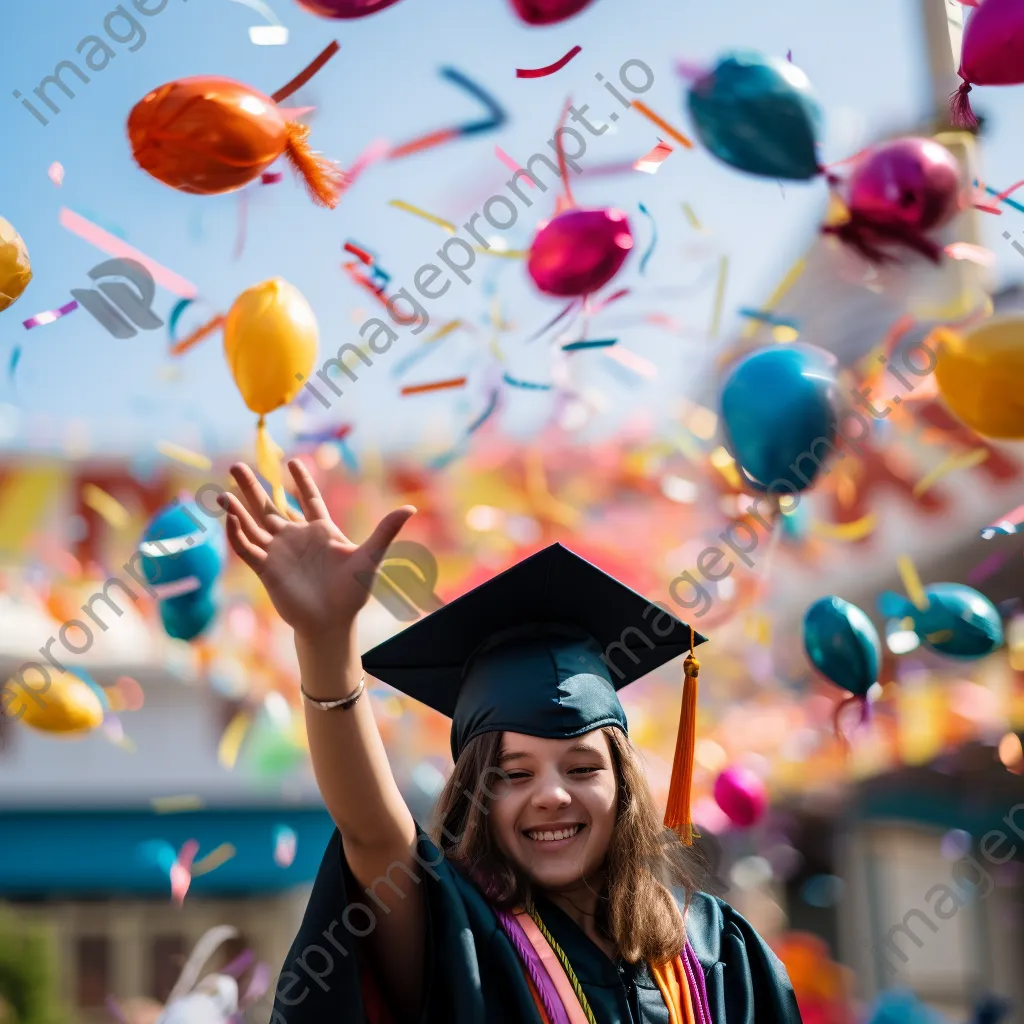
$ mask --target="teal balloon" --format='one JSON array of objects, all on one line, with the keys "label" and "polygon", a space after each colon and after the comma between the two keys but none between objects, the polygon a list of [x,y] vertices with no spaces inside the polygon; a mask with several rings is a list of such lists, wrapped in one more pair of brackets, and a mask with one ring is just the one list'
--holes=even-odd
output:
[{"label": "teal balloon", "polygon": [[171,638],[189,641],[193,640],[203,634],[215,619],[218,609],[214,595],[210,588],[205,589],[159,602],[158,606],[165,631]]},{"label": "teal balloon", "polygon": [[823,126],[823,114],[804,72],[788,61],[749,51],[736,51],[723,57],[713,70],[689,87],[688,104],[697,134],[709,151],[725,163],[745,172],[777,179],[808,180],[822,173],[816,152]]},{"label": "teal balloon", "polygon": [[157,513],[146,527],[139,544],[141,568],[148,583],[155,587],[165,586],[195,576],[200,588],[210,586],[219,576],[226,558],[226,544],[221,524],[194,502],[181,503],[175,502]]},{"label": "teal balloon", "polygon": [[879,636],[873,624],[862,609],[836,596],[827,596],[813,603],[806,611],[803,624],[804,647],[810,660],[820,672],[838,686],[856,696],[865,697],[870,687],[878,681],[882,652]]},{"label": "teal balloon", "polygon": [[796,493],[811,487],[822,470],[836,432],[838,413],[837,384],[834,374],[835,360],[830,354],[810,346],[782,345],[755,351],[740,361],[731,371],[723,387],[720,406],[727,445],[744,477],[755,490],[776,493],[782,488]]},{"label": "teal balloon", "polygon": [[879,611],[890,618],[911,618],[915,632],[924,646],[939,654],[958,659],[970,660],[984,657],[1003,645],[1004,637],[1001,617],[995,606],[982,594],[966,585],[955,583],[938,583],[923,589],[929,605],[922,611],[906,598],[893,592],[884,592],[878,599]]}]

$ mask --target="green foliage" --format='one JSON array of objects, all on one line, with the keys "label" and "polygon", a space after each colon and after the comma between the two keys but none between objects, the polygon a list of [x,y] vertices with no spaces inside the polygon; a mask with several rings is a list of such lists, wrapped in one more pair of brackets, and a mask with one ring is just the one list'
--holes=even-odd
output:
[{"label": "green foliage", "polygon": [[59,1003],[56,960],[51,937],[46,929],[23,921],[10,910],[0,906],[0,1024],[64,1024],[65,1018]]}]

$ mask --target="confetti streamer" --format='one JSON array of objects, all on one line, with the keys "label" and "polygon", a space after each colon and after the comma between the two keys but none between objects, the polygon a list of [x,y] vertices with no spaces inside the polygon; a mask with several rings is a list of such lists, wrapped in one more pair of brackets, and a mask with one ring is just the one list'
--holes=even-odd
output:
[{"label": "confetti streamer", "polygon": [[463,376],[459,377],[417,385],[406,386],[401,389],[401,395],[406,396],[436,391],[463,387],[467,382],[468,377]]},{"label": "confetti streamer", "polygon": [[344,440],[352,432],[353,424],[344,424],[339,426],[316,432],[297,434],[295,440],[300,443],[311,443],[320,444]]},{"label": "confetti streamer", "polygon": [[53,184],[57,187],[61,187],[64,177],[65,172],[63,166],[58,162],[54,161],[48,168],[48,176]]},{"label": "confetti streamer", "polygon": [[467,435],[471,435],[477,431],[490,417],[496,410],[498,406],[500,394],[499,389],[495,389],[492,393],[485,409],[467,428]]},{"label": "confetti streamer", "polygon": [[689,203],[683,202],[681,205],[684,215],[691,226],[698,232],[705,233],[705,230],[695,213],[692,207]]},{"label": "confetti streamer", "polygon": [[869,513],[857,520],[841,524],[824,522],[816,522],[812,524],[811,531],[817,535],[827,539],[848,542],[854,542],[864,539],[869,536],[876,530],[878,523],[875,513]]},{"label": "confetti streamer", "polygon": [[582,340],[569,343],[560,347],[562,351],[574,351],[583,349],[608,347],[617,344],[618,339],[610,339]]},{"label": "confetti streamer", "polygon": [[[495,146],[495,155],[514,173],[524,170],[514,159],[502,150],[499,146]],[[528,175],[522,179],[530,189],[536,189],[537,186],[533,179]]]},{"label": "confetti streamer", "polygon": [[109,494],[94,484],[88,483],[82,487],[81,494],[83,503],[94,511],[112,527],[116,529],[121,529],[128,525],[131,517],[122,504]]},{"label": "confetti streamer", "polygon": [[[984,186],[984,191],[988,194],[994,196],[1007,205],[1021,212],[1024,212],[1024,206],[1015,201],[1008,198],[1001,198],[1001,193],[997,190],[989,186]],[[979,187],[979,181],[974,182],[975,187]]]},{"label": "confetti streamer", "polygon": [[579,299],[573,299],[567,306],[550,321],[541,328],[533,335],[527,339],[527,343],[534,341],[541,337],[549,330],[555,326],[575,308],[579,303]]},{"label": "confetti streamer", "polygon": [[265,186],[279,183],[284,179],[284,174],[281,170],[274,172],[265,172],[260,175],[260,183]]},{"label": "confetti streamer", "polygon": [[[996,264],[996,256],[992,251],[982,246],[964,242],[955,242],[944,247],[943,252],[952,259],[972,262],[985,267],[990,267]],[[1010,238],[1009,232],[1004,232],[1004,238]]]},{"label": "confetti streamer", "polygon": [[1000,536],[1013,535],[1020,532],[1024,532],[1024,504],[1005,514],[985,528],[980,531],[981,538],[987,540]]},{"label": "confetti streamer", "polygon": [[[802,257],[791,266],[782,280],[773,292],[763,308],[769,311],[773,310],[781,299],[787,294],[806,269],[807,265],[807,259]],[[742,338],[749,338],[755,336],[759,325],[753,321],[746,324],[742,333]]]},{"label": "confetti streamer", "polygon": [[67,315],[77,309],[79,305],[77,300],[73,300],[63,306],[37,314],[23,321],[23,326],[28,329],[49,324]]},{"label": "confetti streamer", "polygon": [[191,876],[195,878],[210,873],[229,861],[236,856],[237,851],[234,845],[230,843],[222,843],[203,858],[192,865]]},{"label": "confetti streamer", "polygon": [[461,88],[488,109],[488,118],[434,131],[393,148],[386,154],[389,160],[398,159],[442,144],[457,138],[497,129],[504,125],[507,119],[505,111],[492,96],[462,73],[451,67],[444,67],[441,72],[442,76]]},{"label": "confetti streamer", "polygon": [[197,295],[197,288],[188,281],[164,267],[149,257],[68,208],[62,208],[59,213],[59,222],[62,227],[81,238],[108,255],[115,257],[132,259],[142,264],[157,283],[169,291],[182,297],[193,298]]},{"label": "confetti streamer", "polygon": [[532,79],[544,77],[554,74],[569,63],[582,49],[581,45],[575,45],[560,58],[551,64],[537,69],[516,69],[516,77],[522,79]]},{"label": "confetti streamer", "polygon": [[644,276],[647,263],[656,248],[658,237],[656,223],[653,216],[642,202],[638,204],[640,210],[650,221],[652,232],[651,241],[640,262],[640,274]]},{"label": "confetti streamer", "polygon": [[1008,562],[1008,555],[1000,552],[995,552],[969,571],[967,577],[968,583],[975,585],[980,584],[994,575]]},{"label": "confetti streamer", "polygon": [[534,390],[552,390],[551,384],[524,381],[511,377],[507,372],[503,374],[503,381],[511,386],[523,389]]},{"label": "confetti streamer", "polygon": [[635,100],[630,105],[638,112],[660,128],[687,149],[693,149],[693,142],[677,130],[669,123],[662,118],[641,101]]},{"label": "confetti streamer", "polygon": [[21,357],[22,351],[21,346],[17,345],[12,352],[9,363],[8,372],[9,381],[13,381],[14,375]]},{"label": "confetti streamer", "polygon": [[159,441],[156,446],[158,452],[166,457],[196,469],[205,471],[212,468],[212,462],[207,456],[200,454],[168,441]]},{"label": "confetti streamer", "polygon": [[310,64],[284,86],[273,94],[271,98],[276,104],[288,98],[310,81],[319,70],[339,51],[340,47],[337,41],[332,41]]},{"label": "confetti streamer", "polygon": [[448,233],[454,235],[457,229],[451,222],[430,213],[399,199],[394,199],[389,202],[390,206],[400,209],[433,223],[441,227]]},{"label": "confetti streamer", "polygon": [[753,309],[745,307],[741,307],[738,311],[739,315],[749,319],[777,326],[786,326],[796,330],[800,329],[797,321],[791,318],[783,317],[766,310]]},{"label": "confetti streamer", "polygon": [[411,368],[434,350],[430,343],[442,340],[459,328],[465,328],[472,329],[469,325],[457,319],[448,322],[440,328],[431,336],[425,339],[419,348],[415,350],[394,365],[391,372],[393,377],[400,378]]},{"label": "confetti streamer", "polygon": [[722,256],[720,260],[719,273],[714,302],[711,325],[709,331],[711,338],[716,339],[718,338],[728,274],[729,261],[727,256]]},{"label": "confetti streamer", "polygon": [[658,371],[655,365],[631,350],[619,345],[611,347],[605,354],[607,358],[611,358],[627,369],[644,378],[651,379],[657,376]]},{"label": "confetti streamer", "polygon": [[659,140],[656,146],[647,154],[635,162],[633,166],[634,170],[654,175],[663,163],[674,150],[674,148]]},{"label": "confetti streamer", "polygon": [[152,809],[159,814],[169,814],[202,809],[205,805],[203,798],[197,795],[178,795],[169,797],[153,798],[150,802]]},{"label": "confetti streamer", "polygon": [[913,496],[918,497],[926,492],[945,476],[957,470],[973,468],[986,460],[991,452],[985,448],[978,448],[969,452],[951,454],[916,484],[913,489]]},{"label": "confetti streamer", "polygon": [[915,566],[909,555],[902,555],[897,558],[896,565],[908,597],[915,606],[922,611],[927,610],[929,603]]},{"label": "confetti streamer", "polygon": [[297,850],[297,835],[293,829],[285,825],[277,825],[274,830],[274,847],[273,856],[275,864],[282,869],[289,867],[294,861]]},{"label": "confetti streamer", "polygon": [[563,129],[572,105],[571,97],[567,100],[553,137],[554,138],[559,170],[564,192],[564,200],[560,200],[556,205],[556,214],[576,206],[569,183],[568,170],[562,144]]},{"label": "confetti streamer", "polygon": [[217,314],[186,337],[172,346],[169,353],[172,357],[182,355],[210,335],[223,327],[226,318],[221,314]]},{"label": "confetti streamer", "polygon": [[192,875],[191,871],[193,859],[198,851],[199,845],[193,838],[184,843],[175,861],[170,870],[170,877],[172,902],[182,905],[192,880]]}]

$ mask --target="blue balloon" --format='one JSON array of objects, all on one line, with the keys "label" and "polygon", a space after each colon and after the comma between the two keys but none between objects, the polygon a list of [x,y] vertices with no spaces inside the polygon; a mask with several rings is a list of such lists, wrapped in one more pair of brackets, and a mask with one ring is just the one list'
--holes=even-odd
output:
[{"label": "blue balloon", "polygon": [[749,51],[736,51],[722,58],[712,71],[691,85],[687,103],[698,135],[708,150],[725,163],[746,172],[778,179],[807,180],[821,173],[816,149],[823,123],[823,115],[806,75],[790,62]]},{"label": "blue balloon", "polygon": [[226,547],[223,531],[220,524],[193,502],[175,503],[158,512],[146,527],[139,546],[143,574],[149,584],[155,587],[176,583],[189,577],[196,578],[199,588],[209,587],[218,578],[226,558]]},{"label": "blue balloon", "polygon": [[207,588],[202,590],[159,602],[161,618],[165,631],[172,638],[190,641],[202,634],[213,621],[218,610],[211,590]]},{"label": "blue balloon", "polygon": [[937,653],[954,658],[969,660],[984,657],[1002,645],[1004,637],[1001,618],[997,609],[984,595],[965,585],[954,583],[940,583],[927,586],[924,591],[929,606],[921,611],[909,599],[893,592],[885,592],[878,598],[878,606],[881,613],[891,618],[910,618],[913,622],[913,630],[919,637],[923,645]]},{"label": "blue balloon", "polygon": [[779,346],[757,350],[740,361],[731,371],[722,390],[721,410],[728,447],[746,479],[756,490],[774,491],[783,486],[797,493],[811,486],[822,468],[822,460],[835,436],[838,417],[834,358],[822,350],[802,345]]},{"label": "blue balloon", "polygon": [[856,696],[864,697],[872,685],[877,683],[882,652],[878,633],[865,612],[858,607],[838,597],[828,596],[818,600],[806,611],[803,624],[804,644],[808,657],[818,670],[834,683]]}]

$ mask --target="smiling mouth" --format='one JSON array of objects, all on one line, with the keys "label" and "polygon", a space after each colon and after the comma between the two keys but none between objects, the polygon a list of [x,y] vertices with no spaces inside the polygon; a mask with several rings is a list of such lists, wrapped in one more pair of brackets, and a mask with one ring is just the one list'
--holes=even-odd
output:
[{"label": "smiling mouth", "polygon": [[524,835],[536,842],[554,842],[567,840],[573,838],[586,826],[579,823],[569,827],[550,830],[532,830],[524,831]]}]

